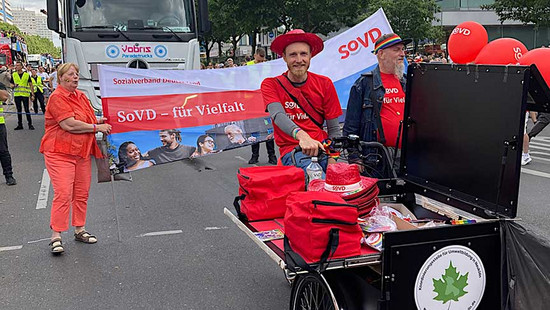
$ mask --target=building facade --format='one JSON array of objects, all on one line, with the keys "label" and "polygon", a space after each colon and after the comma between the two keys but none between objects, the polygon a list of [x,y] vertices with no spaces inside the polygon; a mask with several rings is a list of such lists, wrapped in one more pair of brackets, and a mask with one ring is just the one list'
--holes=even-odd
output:
[{"label": "building facade", "polygon": [[13,23],[23,32],[32,35],[38,35],[44,38],[51,40],[53,39],[53,33],[48,29],[47,24],[47,17],[43,14],[28,10],[22,9],[13,9]]},{"label": "building facade", "polygon": [[12,13],[11,4],[9,0],[1,0],[0,13],[0,21],[8,24],[13,25],[14,24],[13,19],[14,21],[14,17]]},{"label": "building facade", "polygon": [[483,25],[488,33],[489,41],[499,38],[506,37],[518,39],[529,49],[537,48],[543,46],[549,46],[550,42],[550,29],[547,27],[542,27],[535,29],[534,25],[530,24],[525,25],[519,21],[510,21],[500,22],[497,15],[494,11],[482,10],[480,6],[494,3],[494,0],[441,0],[435,2],[441,7],[441,12],[436,15],[439,20],[436,24],[442,25],[449,32],[456,26],[461,23],[467,21],[475,21]]}]

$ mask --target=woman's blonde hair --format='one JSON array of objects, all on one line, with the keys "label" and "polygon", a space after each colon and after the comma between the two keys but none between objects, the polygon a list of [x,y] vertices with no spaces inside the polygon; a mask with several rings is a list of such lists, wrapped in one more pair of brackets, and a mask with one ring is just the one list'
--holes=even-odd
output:
[{"label": "woman's blonde hair", "polygon": [[64,63],[60,65],[59,66],[57,69],[57,80],[58,84],[61,84],[61,76],[65,74],[66,72],[70,70],[71,67],[74,67],[78,74],[79,72],[79,66],[73,63]]}]

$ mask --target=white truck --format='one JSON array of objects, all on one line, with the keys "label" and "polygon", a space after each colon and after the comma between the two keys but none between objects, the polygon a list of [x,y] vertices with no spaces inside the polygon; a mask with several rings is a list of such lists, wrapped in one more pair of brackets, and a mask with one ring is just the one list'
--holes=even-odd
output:
[{"label": "white truck", "polygon": [[102,64],[147,69],[200,69],[199,48],[199,36],[210,29],[207,0],[155,0],[47,0],[48,28],[58,33],[62,41],[62,52],[64,62],[76,63],[80,69],[79,89],[87,95],[94,109],[101,110],[101,96],[99,88],[98,65]]},{"label": "white truck", "polygon": [[40,64],[41,60],[41,55],[39,54],[29,54],[27,57],[27,63],[31,65],[33,68],[37,68]]}]

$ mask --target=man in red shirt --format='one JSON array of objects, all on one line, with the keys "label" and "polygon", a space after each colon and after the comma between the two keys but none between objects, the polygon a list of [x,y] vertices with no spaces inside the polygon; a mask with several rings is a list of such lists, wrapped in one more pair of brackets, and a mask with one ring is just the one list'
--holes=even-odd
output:
[{"label": "man in red shirt", "polygon": [[373,53],[377,56],[378,65],[373,71],[363,74],[354,84],[350,92],[343,132],[345,136],[352,134],[359,136],[361,140],[366,142],[377,141],[391,148],[399,148],[398,142],[400,123],[403,119],[405,99],[405,83],[406,79],[404,73],[405,45],[411,42],[410,38],[404,40],[394,33],[382,35],[376,42]]},{"label": "man in red shirt", "polygon": [[[308,71],[311,58],[323,50],[323,42],[317,35],[297,29],[277,37],[272,43],[271,50],[282,56],[287,65],[288,71],[277,77],[267,78],[262,82],[261,89],[265,106],[273,121],[275,141],[279,148],[283,165],[292,165],[291,152],[298,145],[302,148],[302,152],[297,152],[295,156],[297,165],[305,170],[311,161],[310,156],[318,156],[318,150],[323,148],[322,141],[330,137],[339,136],[339,130],[338,118],[342,112],[335,88],[332,82],[328,77],[316,74]],[[326,171],[327,158],[319,162]],[[323,130],[323,124],[326,120],[327,132]]]}]

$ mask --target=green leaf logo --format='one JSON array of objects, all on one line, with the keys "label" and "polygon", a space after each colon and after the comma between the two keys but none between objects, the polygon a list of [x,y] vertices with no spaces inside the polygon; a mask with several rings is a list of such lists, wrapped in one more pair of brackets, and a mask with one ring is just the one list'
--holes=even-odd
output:
[{"label": "green leaf logo", "polygon": [[441,276],[441,279],[433,279],[434,290],[438,295],[433,299],[435,300],[442,301],[444,304],[451,300],[456,301],[461,297],[468,293],[463,289],[469,284],[467,283],[468,277],[468,272],[461,276],[453,265],[451,260],[449,266],[445,271],[444,275]]}]

